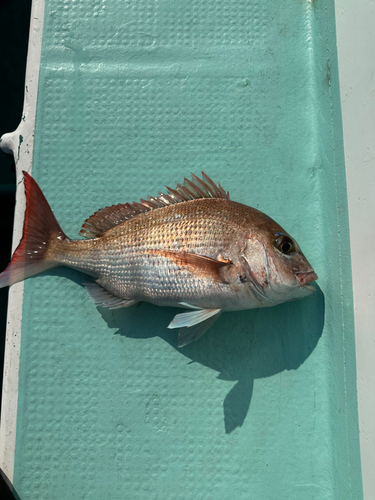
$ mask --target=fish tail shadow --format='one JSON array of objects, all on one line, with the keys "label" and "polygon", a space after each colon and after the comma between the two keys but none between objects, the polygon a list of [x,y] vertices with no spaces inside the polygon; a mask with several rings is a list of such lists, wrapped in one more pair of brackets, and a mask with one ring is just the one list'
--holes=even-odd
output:
[{"label": "fish tail shadow", "polygon": [[249,378],[245,380],[239,380],[228,393],[224,400],[223,406],[224,412],[224,425],[226,434],[229,434],[237,428],[242,426],[248,413],[253,392],[254,382],[254,378]]}]

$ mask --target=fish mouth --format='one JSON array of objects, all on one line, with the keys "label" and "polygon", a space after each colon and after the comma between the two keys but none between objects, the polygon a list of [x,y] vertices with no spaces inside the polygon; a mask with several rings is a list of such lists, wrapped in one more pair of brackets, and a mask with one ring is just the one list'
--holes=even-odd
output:
[{"label": "fish mouth", "polygon": [[315,288],[311,285],[309,283],[318,279],[318,277],[314,271],[308,271],[310,272],[300,273],[296,273],[299,283],[300,286],[312,291],[315,291]]}]

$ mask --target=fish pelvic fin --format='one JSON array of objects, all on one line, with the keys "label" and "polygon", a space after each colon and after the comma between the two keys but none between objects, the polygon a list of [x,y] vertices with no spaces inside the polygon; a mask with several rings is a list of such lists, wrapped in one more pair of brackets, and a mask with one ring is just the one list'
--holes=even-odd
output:
[{"label": "fish pelvic fin", "polygon": [[48,203],[37,183],[27,172],[23,172],[26,198],[26,207],[22,238],[18,246],[13,255],[10,263],[7,267],[0,275],[0,288],[8,286],[51,268],[60,265],[54,257],[53,244],[67,239],[56,220]]},{"label": "fish pelvic fin", "polygon": [[221,309],[200,309],[192,312],[182,313],[176,315],[168,327],[169,329],[180,328],[179,335],[179,340],[178,347],[182,347],[193,341],[197,340],[199,338],[210,328],[220,315],[222,311]]},{"label": "fish pelvic fin", "polygon": [[165,207],[166,206],[202,198],[219,198],[229,200],[229,193],[224,190],[220,184],[215,184],[203,171],[201,180],[196,175],[191,174],[193,180],[184,179],[183,185],[176,183],[176,188],[173,189],[167,186],[168,194],[159,193],[157,197],[148,196],[147,200],[143,199],[138,202],[120,204],[100,209],[85,221],[79,234],[86,238],[94,238],[99,236],[108,230],[126,221],[149,211]]}]

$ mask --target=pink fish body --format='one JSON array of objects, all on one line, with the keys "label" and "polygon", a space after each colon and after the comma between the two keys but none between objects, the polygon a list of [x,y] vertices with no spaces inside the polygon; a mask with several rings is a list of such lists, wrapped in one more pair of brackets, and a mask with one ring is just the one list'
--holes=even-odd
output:
[{"label": "pink fish body", "polygon": [[202,180],[192,174],[192,181],[185,179],[184,185],[177,184],[176,189],[167,188],[169,192],[137,203],[118,205],[100,210],[84,222],[81,232],[86,240],[71,240],[63,233],[39,187],[29,174],[24,174],[27,201],[23,237],[8,267],[0,276],[0,287],[7,286],[50,268],[63,265],[76,269],[90,276],[86,288],[96,305],[114,309],[129,306],[143,300],[161,306],[183,307],[190,310],[175,316],[168,328],[180,328],[179,347],[199,338],[219,316],[221,312],[266,307],[305,297],[316,290],[310,283],[317,277],[295,240],[273,220],[258,210],[230,200],[228,193],[202,172]]}]

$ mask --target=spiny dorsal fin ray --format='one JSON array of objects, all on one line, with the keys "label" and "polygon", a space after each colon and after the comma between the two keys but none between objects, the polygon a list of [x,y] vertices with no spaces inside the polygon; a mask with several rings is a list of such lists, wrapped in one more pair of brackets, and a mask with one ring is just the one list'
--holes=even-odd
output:
[{"label": "spiny dorsal fin ray", "polygon": [[183,185],[176,183],[176,188],[172,189],[167,186],[168,194],[159,193],[158,197],[148,196],[147,200],[141,200],[140,203],[136,202],[116,205],[99,210],[86,220],[82,227],[80,234],[87,238],[94,238],[105,232],[113,227],[148,211],[164,207],[168,205],[185,202],[191,200],[203,198],[219,198],[229,200],[229,193],[224,190],[220,184],[217,185],[202,171],[202,180],[192,173],[192,181],[185,178]]}]

